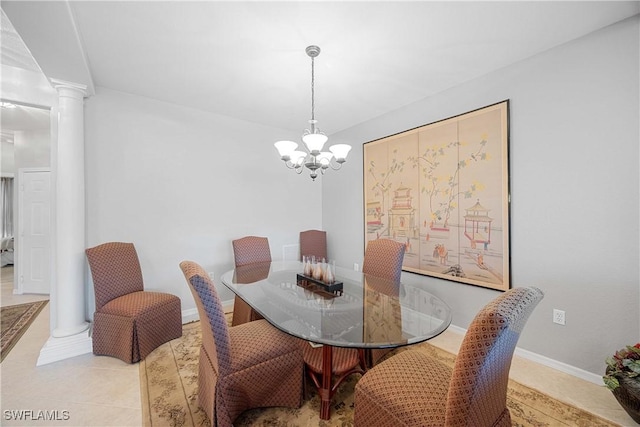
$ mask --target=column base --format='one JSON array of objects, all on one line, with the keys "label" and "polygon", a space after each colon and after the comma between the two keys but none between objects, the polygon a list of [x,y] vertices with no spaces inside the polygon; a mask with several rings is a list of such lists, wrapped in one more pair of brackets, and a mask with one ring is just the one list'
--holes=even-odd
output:
[{"label": "column base", "polygon": [[92,352],[92,340],[90,334],[90,330],[88,329],[78,334],[59,338],[51,336],[49,338],[41,350],[37,361],[36,366],[39,366],[47,364]]},{"label": "column base", "polygon": [[51,337],[56,338],[64,338],[69,336],[73,336],[81,333],[89,329],[90,325],[88,322],[83,322],[75,327],[69,328],[57,328],[52,331]]}]

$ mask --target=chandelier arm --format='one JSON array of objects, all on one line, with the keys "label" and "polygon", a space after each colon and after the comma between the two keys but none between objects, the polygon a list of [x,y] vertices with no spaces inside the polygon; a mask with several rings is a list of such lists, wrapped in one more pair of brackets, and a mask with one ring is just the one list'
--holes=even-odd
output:
[{"label": "chandelier arm", "polygon": [[[329,164],[332,170],[337,170],[341,169],[342,166],[344,162],[337,162],[331,161]],[[337,163],[337,166],[334,166],[335,163]]]}]

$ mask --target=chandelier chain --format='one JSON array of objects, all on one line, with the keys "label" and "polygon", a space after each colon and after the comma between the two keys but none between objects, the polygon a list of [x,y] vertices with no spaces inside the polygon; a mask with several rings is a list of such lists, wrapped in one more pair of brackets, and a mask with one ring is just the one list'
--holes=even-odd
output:
[{"label": "chandelier chain", "polygon": [[311,75],[311,120],[315,120],[315,114],[314,116],[315,106],[315,86],[314,65],[314,59],[315,59],[312,55],[311,60],[311,66],[312,70]]}]

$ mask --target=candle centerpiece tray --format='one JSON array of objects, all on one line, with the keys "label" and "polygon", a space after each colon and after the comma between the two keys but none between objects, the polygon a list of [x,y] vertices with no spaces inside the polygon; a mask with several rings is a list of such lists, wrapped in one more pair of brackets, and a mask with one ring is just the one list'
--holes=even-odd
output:
[{"label": "candle centerpiece tray", "polygon": [[341,292],[343,289],[343,282],[335,281],[329,284],[323,281],[304,274],[298,273],[297,276],[297,284],[306,288],[316,286],[320,290],[333,293],[337,292]]}]

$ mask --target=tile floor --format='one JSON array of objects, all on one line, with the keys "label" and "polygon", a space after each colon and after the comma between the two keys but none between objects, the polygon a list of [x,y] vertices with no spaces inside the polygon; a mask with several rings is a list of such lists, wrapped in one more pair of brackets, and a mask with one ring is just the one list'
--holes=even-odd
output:
[{"label": "tile floor", "polygon": [[[138,365],[128,365],[115,358],[94,356],[89,354],[37,367],[36,363],[40,350],[49,337],[49,303],[0,365],[0,417],[0,425],[7,426],[21,425],[36,426],[141,426],[141,403]],[[604,417],[623,426],[638,426],[620,406],[610,392],[605,388],[515,356],[511,370],[511,377],[515,380]],[[0,305],[5,306],[48,298],[41,295],[13,295],[13,272],[11,267],[3,267]],[[27,420],[20,421],[10,418],[14,410],[32,410],[35,417],[38,411],[57,411],[58,418],[69,418],[57,421]],[[455,354],[459,346],[462,336],[454,331],[447,331],[430,342]]]},{"label": "tile floor", "polygon": [[[139,374],[138,364],[130,365],[112,357],[98,357],[88,354],[37,367],[36,363],[41,349],[49,337],[49,303],[43,310],[0,365],[0,409],[0,425],[5,426],[129,426],[140,426],[142,422]],[[13,295],[13,273],[3,267],[0,304],[4,306],[39,300],[48,299],[48,295]],[[17,410],[34,411],[34,417],[38,416],[37,411],[58,411],[57,418],[69,418],[65,420],[54,421],[11,419],[11,411]]]}]

